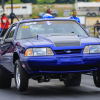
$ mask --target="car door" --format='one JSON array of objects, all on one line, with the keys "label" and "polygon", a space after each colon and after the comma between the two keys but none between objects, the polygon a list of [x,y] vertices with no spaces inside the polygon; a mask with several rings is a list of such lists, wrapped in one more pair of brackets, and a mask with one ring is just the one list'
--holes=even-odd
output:
[{"label": "car door", "polygon": [[[13,42],[13,38],[16,27],[16,25],[13,26],[11,26],[11,27],[8,32],[7,31],[5,38],[0,42],[2,42],[1,49],[1,63],[3,66],[5,68],[11,72],[14,72],[13,65],[12,61],[13,63],[13,53],[12,49],[14,45]],[[12,42],[11,43],[11,41],[12,41]]]}]

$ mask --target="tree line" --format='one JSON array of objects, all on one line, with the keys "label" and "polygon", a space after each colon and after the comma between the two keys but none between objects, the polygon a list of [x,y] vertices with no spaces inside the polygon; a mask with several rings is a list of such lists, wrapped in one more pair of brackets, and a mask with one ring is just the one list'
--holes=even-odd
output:
[{"label": "tree line", "polygon": [[[75,0],[13,0],[14,5],[15,4],[22,3],[27,3],[40,4],[50,4],[57,3],[59,4],[64,3],[62,4],[67,3],[71,3],[71,4],[75,3]],[[100,1],[100,0],[76,0],[79,1],[84,1],[82,2],[87,1],[87,2],[90,1],[91,2],[96,1]],[[6,5],[7,4],[10,4],[11,2],[11,0],[5,0]],[[0,0],[1,3],[2,0]]]}]

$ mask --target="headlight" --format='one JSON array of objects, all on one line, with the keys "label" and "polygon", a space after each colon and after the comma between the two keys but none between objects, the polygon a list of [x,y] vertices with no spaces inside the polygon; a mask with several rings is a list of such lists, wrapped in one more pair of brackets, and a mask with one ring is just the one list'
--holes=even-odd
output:
[{"label": "headlight", "polygon": [[49,48],[29,48],[31,49],[27,49],[25,53],[25,56],[41,56],[54,55],[53,51]]},{"label": "headlight", "polygon": [[90,46],[86,46],[84,49],[84,53],[86,54],[87,53],[100,53],[100,45],[88,45]]},{"label": "headlight", "polygon": [[25,53],[25,56],[33,56],[33,52],[32,48],[28,49],[27,49]]}]

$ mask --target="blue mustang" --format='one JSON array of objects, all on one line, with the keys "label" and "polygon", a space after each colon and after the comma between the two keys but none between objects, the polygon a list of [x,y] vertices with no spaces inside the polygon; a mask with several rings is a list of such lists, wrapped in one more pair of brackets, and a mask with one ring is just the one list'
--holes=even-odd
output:
[{"label": "blue mustang", "polygon": [[42,82],[49,82],[51,78],[52,79],[59,79],[59,80],[64,82],[65,86],[80,86],[81,80],[81,74],[85,73],[89,73],[93,75],[94,81],[96,87],[100,87],[100,39],[90,37],[90,36],[86,31],[78,22],[74,20],[58,19],[37,19],[33,20],[28,20],[20,21],[11,25],[4,37],[1,39],[0,58],[0,88],[10,88],[11,86],[11,79],[15,77],[15,81],[17,89],[21,92],[26,91],[28,87],[28,80],[31,78],[38,81],[39,83]]}]

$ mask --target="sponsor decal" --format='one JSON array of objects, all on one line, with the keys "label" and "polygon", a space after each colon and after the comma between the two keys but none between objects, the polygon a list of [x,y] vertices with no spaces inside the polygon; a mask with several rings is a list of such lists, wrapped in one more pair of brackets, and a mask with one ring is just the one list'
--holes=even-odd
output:
[{"label": "sponsor decal", "polygon": [[[22,7],[21,6],[14,6],[13,9],[17,9]],[[6,7],[6,9],[11,9],[11,7]]]},{"label": "sponsor decal", "polygon": [[25,68],[25,66],[26,65],[22,64],[22,67]]},{"label": "sponsor decal", "polygon": [[48,25],[52,25],[53,24],[49,21],[46,21],[47,26]]},{"label": "sponsor decal", "polygon": [[25,29],[29,28],[29,26],[22,26],[23,29]]},{"label": "sponsor decal", "polygon": [[30,23],[24,23],[23,26],[27,26],[36,24],[38,22],[34,22]]}]

